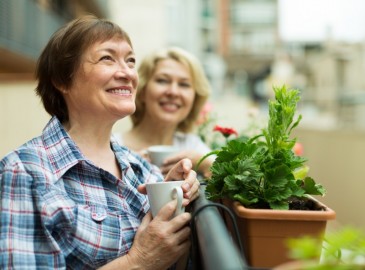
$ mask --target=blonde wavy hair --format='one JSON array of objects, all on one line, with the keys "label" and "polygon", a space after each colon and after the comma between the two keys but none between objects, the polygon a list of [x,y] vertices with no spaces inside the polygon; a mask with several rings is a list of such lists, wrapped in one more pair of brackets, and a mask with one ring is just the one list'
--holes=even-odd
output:
[{"label": "blonde wavy hair", "polygon": [[202,66],[197,58],[189,52],[177,47],[171,47],[153,53],[143,59],[138,69],[139,80],[138,89],[136,97],[136,109],[135,113],[131,115],[132,125],[137,126],[143,119],[145,112],[145,105],[142,99],[148,83],[155,71],[158,62],[162,60],[172,59],[182,64],[189,69],[192,79],[192,86],[195,91],[195,97],[192,109],[186,118],[178,124],[177,130],[187,133],[193,130],[196,121],[202,108],[209,97],[211,92],[211,88]]}]

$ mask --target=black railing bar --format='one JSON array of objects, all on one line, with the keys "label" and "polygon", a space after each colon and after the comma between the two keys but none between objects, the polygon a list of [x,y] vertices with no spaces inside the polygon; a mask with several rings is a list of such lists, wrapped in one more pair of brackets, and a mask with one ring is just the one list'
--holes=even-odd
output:
[{"label": "black railing bar", "polygon": [[[246,261],[234,242],[216,206],[207,207],[205,206],[213,203],[205,198],[205,186],[200,186],[201,196],[194,202],[192,210],[193,219],[192,223],[193,233],[193,245],[199,245],[199,254],[201,262],[203,269],[212,270],[247,270],[251,269],[247,266]],[[194,215],[194,213],[199,211],[198,215]],[[203,207],[206,209],[198,211]]]}]

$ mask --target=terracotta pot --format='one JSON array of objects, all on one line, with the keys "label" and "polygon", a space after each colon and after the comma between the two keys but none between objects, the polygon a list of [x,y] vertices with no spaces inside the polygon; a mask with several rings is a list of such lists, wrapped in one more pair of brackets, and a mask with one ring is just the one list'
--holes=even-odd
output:
[{"label": "terracotta pot", "polygon": [[[238,202],[224,199],[223,204],[232,209],[235,215],[240,237],[244,250],[244,255],[249,265],[253,267],[258,267],[271,268],[289,261],[288,253],[288,249],[285,242],[289,238],[294,238],[306,235],[322,237],[325,231],[327,222],[329,220],[335,219],[335,212],[324,204],[312,198],[317,204],[324,207],[326,211],[292,210],[252,209],[247,208]],[[229,231],[234,237],[234,232],[231,220],[225,213],[225,220]]]}]

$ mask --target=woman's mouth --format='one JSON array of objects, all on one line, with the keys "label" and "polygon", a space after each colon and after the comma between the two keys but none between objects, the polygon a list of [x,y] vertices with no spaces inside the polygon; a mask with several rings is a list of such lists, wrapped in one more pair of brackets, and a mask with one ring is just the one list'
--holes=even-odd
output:
[{"label": "woman's mouth", "polygon": [[160,105],[164,110],[171,112],[178,111],[176,110],[180,109],[181,106],[175,103],[161,102]]},{"label": "woman's mouth", "polygon": [[107,91],[110,93],[120,95],[129,95],[131,94],[131,90],[127,89],[112,89]]}]

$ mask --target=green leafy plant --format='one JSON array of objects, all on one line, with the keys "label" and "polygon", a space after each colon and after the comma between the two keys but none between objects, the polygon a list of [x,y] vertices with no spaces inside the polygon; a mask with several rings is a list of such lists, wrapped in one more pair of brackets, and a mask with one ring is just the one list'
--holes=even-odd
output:
[{"label": "green leafy plant", "polygon": [[[322,246],[322,240],[313,237],[305,236],[293,239],[288,239],[287,243],[290,250],[290,257],[296,261],[300,261],[302,266],[300,270],[356,270],[365,269],[365,233],[359,229],[350,226],[346,226],[334,231],[331,231],[325,235]],[[321,257],[319,264],[315,259]]]},{"label": "green leafy plant", "polygon": [[291,204],[299,198],[303,199],[310,195],[324,195],[325,189],[310,177],[306,176],[309,167],[304,164],[307,160],[303,157],[295,155],[292,150],[296,142],[296,138],[290,138],[291,131],[298,125],[301,119],[301,114],[294,120],[298,101],[301,97],[298,89],[288,89],[284,86],[278,88],[274,87],[275,100],[269,101],[269,118],[267,127],[258,135],[251,138],[240,137],[236,139],[229,140],[225,146],[206,155],[200,161],[212,154],[217,154],[216,158],[211,168],[212,176],[207,182],[206,192],[209,199],[229,198],[240,202],[247,207],[258,208],[289,209]]}]

